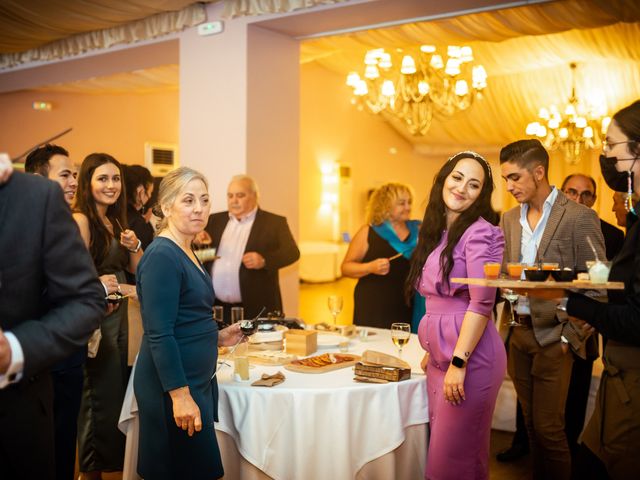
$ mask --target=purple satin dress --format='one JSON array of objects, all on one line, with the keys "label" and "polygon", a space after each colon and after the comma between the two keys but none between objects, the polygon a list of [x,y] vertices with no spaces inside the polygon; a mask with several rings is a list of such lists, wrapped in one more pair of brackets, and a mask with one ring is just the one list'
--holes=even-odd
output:
[{"label": "purple satin dress", "polygon": [[[451,283],[450,287],[441,281],[440,256],[447,239],[445,232],[442,240],[426,261],[418,287],[426,302],[426,313],[420,324],[418,334],[422,347],[431,354],[427,370],[427,382],[430,416],[430,435],[425,478],[432,480],[444,480],[489,479],[489,450],[491,422],[498,392],[506,371],[506,353],[504,345],[491,319],[496,292],[496,288],[476,287]],[[505,243],[501,229],[480,218],[467,229],[453,251],[454,264],[450,277],[484,278],[483,266],[486,261],[501,262]],[[443,391],[443,383],[459,334],[464,316],[468,310],[491,318],[468,362],[464,385],[466,399],[460,406],[446,403]]]}]

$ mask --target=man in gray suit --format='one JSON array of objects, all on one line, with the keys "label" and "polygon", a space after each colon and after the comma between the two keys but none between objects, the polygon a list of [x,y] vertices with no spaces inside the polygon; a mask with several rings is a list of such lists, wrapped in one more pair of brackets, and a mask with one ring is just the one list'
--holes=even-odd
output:
[{"label": "man in gray suit", "polygon": [[[522,407],[533,456],[533,471],[535,479],[569,479],[571,471],[571,459],[564,428],[564,411],[572,365],[572,355],[568,354],[569,348],[584,358],[584,339],[555,302],[536,298],[520,297],[516,310],[516,317],[523,326],[514,328],[510,331],[508,369]],[[504,147],[500,154],[501,171],[508,190],[521,205],[504,213],[502,224],[506,241],[504,264],[511,262],[535,263],[540,262],[558,263],[561,267],[584,268],[586,261],[595,259],[587,240],[590,236],[600,258],[605,258],[604,242],[598,217],[593,210],[570,200],[560,191],[548,183],[549,156],[540,142],[535,139],[517,141]]]}]

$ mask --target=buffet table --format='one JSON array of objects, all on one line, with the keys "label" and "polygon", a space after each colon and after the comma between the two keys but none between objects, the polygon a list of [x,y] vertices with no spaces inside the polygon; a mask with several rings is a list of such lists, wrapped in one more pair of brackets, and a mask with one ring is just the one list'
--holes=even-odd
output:
[{"label": "buffet table", "polygon": [[[428,412],[425,376],[418,367],[423,354],[416,336],[412,335],[402,357],[412,365],[412,378],[398,383],[374,384],[354,382],[352,367],[319,374],[290,372],[283,367],[259,366],[251,368],[249,382],[234,382],[232,367],[223,367],[219,373],[219,422],[215,425],[228,478],[243,478],[309,479],[324,478],[348,479],[357,478],[422,478],[426,461]],[[121,430],[128,432],[124,479],[134,478],[137,449],[137,412],[130,383],[121,418]],[[358,354],[368,349],[397,355],[387,330],[368,329],[372,334],[364,343],[357,337],[349,342],[349,353]],[[286,377],[285,383],[270,388],[250,386],[264,373],[271,373],[282,371]],[[338,351],[334,348],[317,352]]]}]

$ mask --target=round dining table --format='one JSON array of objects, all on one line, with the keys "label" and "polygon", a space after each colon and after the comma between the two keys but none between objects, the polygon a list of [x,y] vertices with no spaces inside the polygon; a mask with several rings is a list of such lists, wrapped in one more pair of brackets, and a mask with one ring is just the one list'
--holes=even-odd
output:
[{"label": "round dining table", "polygon": [[[419,365],[424,353],[415,334],[403,349],[402,358],[412,366],[411,378],[400,382],[378,383],[361,383],[354,380],[354,368],[348,367],[324,373],[302,373],[290,371],[281,366],[251,366],[249,381],[235,381],[232,362],[218,371],[219,398],[218,409],[219,421],[215,425],[225,470],[225,478],[246,480],[269,479],[354,479],[423,478],[426,460],[428,429],[428,405],[425,376]],[[120,419],[120,428],[128,436],[123,480],[136,479],[137,449],[137,407],[133,393],[132,376]],[[367,349],[398,356],[388,330],[367,328],[368,337],[354,336],[348,343],[348,353],[359,355]],[[273,374],[279,372],[285,374],[285,382],[272,387],[251,386],[264,374]],[[338,347],[327,345],[314,354],[338,353]]]}]

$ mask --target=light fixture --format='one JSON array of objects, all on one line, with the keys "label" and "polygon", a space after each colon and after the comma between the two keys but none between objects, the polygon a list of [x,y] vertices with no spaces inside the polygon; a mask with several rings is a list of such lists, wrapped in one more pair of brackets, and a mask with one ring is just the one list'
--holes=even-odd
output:
[{"label": "light fixture", "polygon": [[544,107],[539,110],[537,121],[529,123],[526,129],[526,135],[538,137],[548,149],[562,151],[568,163],[575,164],[579,162],[582,155],[587,149],[594,149],[600,147],[604,136],[611,119],[606,113],[607,109],[603,97],[593,98],[586,104],[576,97],[576,63],[571,63],[572,86],[571,95],[565,107],[561,111],[556,105],[552,105],[548,108]]},{"label": "light fixture", "polygon": [[430,126],[434,112],[449,116],[468,109],[486,86],[487,75],[485,69],[480,65],[472,66],[473,54],[471,47],[449,46],[445,56],[438,54],[435,46],[423,44],[415,54],[409,55],[398,49],[394,54],[390,53],[381,48],[367,51],[364,60],[364,72],[362,77],[356,72],[351,72],[347,77],[347,85],[353,88],[354,98],[352,102],[361,108],[365,106],[375,114],[384,113],[401,120],[412,135],[425,135]]}]

